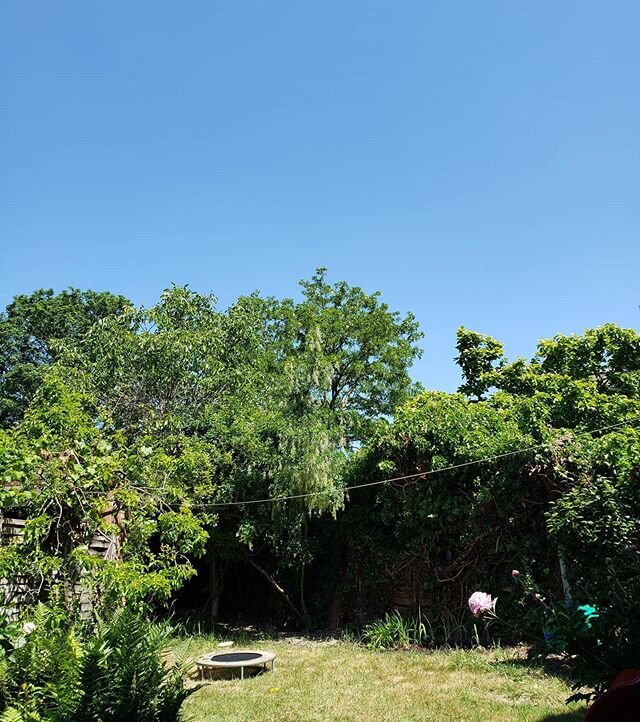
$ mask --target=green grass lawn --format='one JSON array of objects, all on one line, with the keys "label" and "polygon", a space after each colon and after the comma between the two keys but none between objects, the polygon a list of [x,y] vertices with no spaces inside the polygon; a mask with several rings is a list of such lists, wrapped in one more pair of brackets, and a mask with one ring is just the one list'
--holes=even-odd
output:
[{"label": "green grass lawn", "polygon": [[[570,692],[565,682],[536,668],[529,667],[511,650],[483,651],[373,651],[348,642],[297,640],[252,642],[244,648],[268,649],[277,652],[276,669],[244,680],[222,679],[202,684],[185,703],[186,717],[196,722],[247,722],[251,721],[298,722],[525,722],[578,722],[584,718],[584,706],[564,704]],[[194,656],[216,649],[216,641],[196,639],[190,649]]]}]

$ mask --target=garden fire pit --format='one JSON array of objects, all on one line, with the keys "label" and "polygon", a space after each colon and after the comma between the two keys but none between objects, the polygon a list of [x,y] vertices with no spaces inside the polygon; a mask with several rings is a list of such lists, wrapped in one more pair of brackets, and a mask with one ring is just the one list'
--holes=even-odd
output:
[{"label": "garden fire pit", "polygon": [[200,673],[200,678],[203,679],[215,669],[240,669],[240,677],[244,680],[244,671],[245,667],[262,667],[266,669],[269,663],[273,672],[276,657],[276,653],[268,651],[248,650],[246,651],[222,652],[208,653],[203,655],[196,660],[196,664]]}]

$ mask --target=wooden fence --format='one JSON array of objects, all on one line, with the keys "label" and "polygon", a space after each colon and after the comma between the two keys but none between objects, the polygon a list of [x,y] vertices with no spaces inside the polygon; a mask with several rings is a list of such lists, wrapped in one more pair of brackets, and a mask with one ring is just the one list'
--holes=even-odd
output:
[{"label": "wooden fence", "polygon": [[[25,574],[18,574],[9,579],[0,579],[0,610],[6,615],[12,618],[19,616],[23,607],[38,600],[40,590],[34,583],[33,579],[27,575],[25,569]],[[24,534],[26,519],[4,517],[0,511],[0,547],[20,542]],[[98,530],[94,536],[89,546],[89,553],[107,560],[113,560],[117,559],[118,545],[116,536],[109,536]],[[85,618],[89,616],[93,607],[91,596],[82,582],[77,582],[70,593],[78,601],[81,615]]]}]

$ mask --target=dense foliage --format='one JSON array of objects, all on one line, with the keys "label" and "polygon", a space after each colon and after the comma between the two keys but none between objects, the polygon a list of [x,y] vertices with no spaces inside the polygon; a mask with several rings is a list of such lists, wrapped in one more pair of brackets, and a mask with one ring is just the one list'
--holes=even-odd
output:
[{"label": "dense foliage", "polygon": [[39,605],[24,626],[13,625],[13,629],[1,629],[0,635],[3,645],[0,656],[0,719],[4,722],[128,722],[134,719],[140,722],[178,722],[182,703],[189,693],[185,685],[187,668],[179,662],[167,663],[165,652],[172,630],[165,624],[151,623],[127,610],[118,611],[109,621],[100,623],[94,628],[83,627],[70,621],[64,611]]},{"label": "dense foliage", "polygon": [[[213,616],[217,616],[224,560],[240,558],[261,572],[295,615],[306,621],[305,569],[313,555],[307,540],[309,516],[338,510],[342,502],[340,470],[353,447],[366,441],[375,422],[410,394],[411,384],[407,370],[418,353],[415,343],[420,336],[414,318],[393,313],[378,298],[344,283],[329,285],[322,270],[302,286],[302,302],[243,296],[225,312],[217,310],[214,298],[177,287],[164,293],[159,303],[150,309],[125,308],[95,323],[81,338],[69,338],[48,370],[21,423],[2,431],[0,473],[5,483],[0,500],[6,511],[29,518],[23,542],[0,551],[3,572],[15,575],[26,557],[39,589],[54,581],[97,586],[103,595],[161,602],[194,571],[193,560],[205,554],[211,571],[210,599]],[[117,537],[118,564],[103,563],[87,553],[87,546],[97,531]],[[270,507],[241,504],[246,500],[283,496],[303,497]],[[296,589],[295,600],[276,579],[282,573]]]},{"label": "dense foliage", "polygon": [[[465,611],[467,597],[478,588],[499,594],[502,615],[511,622],[502,632],[529,641],[547,637],[546,651],[560,652],[573,661],[579,680],[600,689],[624,666],[635,666],[640,660],[640,647],[633,603],[639,593],[640,491],[638,484],[640,441],[640,337],[634,332],[607,325],[578,337],[558,337],[541,343],[532,361],[507,362],[497,341],[460,329],[458,346],[460,363],[466,375],[462,390],[472,397],[425,392],[398,408],[393,422],[382,427],[352,465],[350,483],[415,474],[411,479],[362,491],[343,511],[341,533],[352,559],[352,576],[345,592],[359,598],[359,607],[381,597],[412,609],[420,607],[435,642],[473,638],[473,619]],[[578,608],[589,605],[598,611],[598,623],[584,630]],[[533,592],[523,597],[511,573],[514,568],[526,574]]]},{"label": "dense foliage", "polygon": [[[34,602],[58,595],[71,610],[80,588],[91,597],[95,615],[126,602],[135,609],[168,605],[191,578],[191,608],[219,618],[230,567],[237,587],[263,580],[273,593],[261,599],[269,616],[305,624],[365,623],[395,608],[415,623],[430,644],[479,640],[481,633],[466,610],[466,598],[478,588],[500,595],[502,614],[511,621],[500,633],[518,640],[546,639],[556,651],[588,663],[579,674],[594,687],[602,686],[622,664],[640,663],[632,601],[639,593],[640,335],[613,325],[541,342],[533,359],[510,361],[497,340],[460,328],[456,348],[464,380],[457,394],[422,391],[408,376],[421,335],[414,318],[393,313],[379,297],[343,282],[330,285],[322,268],[302,286],[301,300],[246,296],[220,311],[214,297],[173,286],[150,308],[136,308],[118,296],[75,291],[19,296],[0,319],[0,385],[3,395],[0,417],[0,506],[4,515],[27,519],[24,536],[0,548],[0,579],[26,579]],[[584,629],[572,610],[588,605],[597,611],[599,621]],[[112,554],[104,559],[90,550],[96,535],[112,541]],[[403,628],[402,616],[391,615],[375,628],[383,634]],[[525,593],[510,572],[515,568],[536,592]]]},{"label": "dense foliage", "polygon": [[131,304],[123,297],[106,292],[82,291],[70,289],[57,294],[50,290],[40,290],[30,295],[17,295],[0,316],[0,423],[4,426],[18,422],[39,387],[46,369],[56,358],[62,345],[68,342],[78,341],[99,320],[122,312]]}]

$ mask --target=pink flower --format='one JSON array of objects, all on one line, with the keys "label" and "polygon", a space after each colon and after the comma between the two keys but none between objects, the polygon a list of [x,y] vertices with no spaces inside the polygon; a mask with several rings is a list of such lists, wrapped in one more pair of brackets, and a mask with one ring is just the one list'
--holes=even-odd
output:
[{"label": "pink flower", "polygon": [[511,573],[513,578],[516,578],[520,576],[520,572],[516,569],[513,569]]},{"label": "pink flower", "polygon": [[493,601],[491,595],[478,591],[472,594],[468,601],[468,603],[471,613],[476,617],[480,617],[482,613],[493,609]]}]

